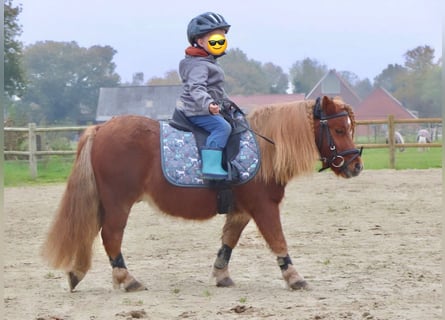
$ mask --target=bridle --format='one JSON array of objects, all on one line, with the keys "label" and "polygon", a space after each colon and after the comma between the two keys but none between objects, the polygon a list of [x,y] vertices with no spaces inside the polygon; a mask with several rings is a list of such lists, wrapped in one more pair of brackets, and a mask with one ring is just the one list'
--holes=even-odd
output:
[{"label": "bridle", "polygon": [[[357,157],[361,156],[363,147],[359,149],[356,148],[347,150],[341,152],[337,152],[337,149],[329,127],[328,122],[331,119],[337,118],[345,116],[349,117],[349,113],[347,111],[343,111],[332,115],[326,115],[323,110],[321,106],[321,101],[320,97],[316,99],[316,103],[313,110],[314,119],[318,119],[320,121],[319,132],[316,142],[320,155],[320,159],[323,163],[323,167],[318,171],[320,172],[327,169],[331,167],[340,168],[340,171],[344,171],[352,161],[354,161]],[[331,155],[328,157],[321,157],[321,149],[323,145],[323,139],[324,135],[326,137],[329,148]],[[344,157],[348,155],[354,155],[346,162]]]}]

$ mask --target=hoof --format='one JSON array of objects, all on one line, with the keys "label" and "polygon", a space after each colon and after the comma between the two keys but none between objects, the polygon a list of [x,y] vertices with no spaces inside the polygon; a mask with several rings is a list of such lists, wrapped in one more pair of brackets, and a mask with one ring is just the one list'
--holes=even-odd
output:
[{"label": "hoof", "polygon": [[83,279],[84,275],[85,274],[77,272],[71,271],[69,272],[68,273],[68,279],[70,290],[70,292],[73,292],[78,283]]},{"label": "hoof", "polygon": [[300,280],[295,282],[289,285],[292,290],[299,290],[306,289],[308,287],[308,283],[304,280]]},{"label": "hoof", "polygon": [[142,284],[138,281],[134,279],[131,282],[126,285],[125,286],[125,291],[127,292],[131,292],[147,290],[147,288]]},{"label": "hoof", "polygon": [[145,286],[143,285],[138,281],[130,274],[126,268],[122,268],[116,267],[112,269],[112,274],[113,288],[116,289],[123,287],[125,291],[129,292],[147,290]]},{"label": "hoof", "polygon": [[217,287],[231,287],[235,285],[235,284],[230,277],[226,277],[216,283]]}]

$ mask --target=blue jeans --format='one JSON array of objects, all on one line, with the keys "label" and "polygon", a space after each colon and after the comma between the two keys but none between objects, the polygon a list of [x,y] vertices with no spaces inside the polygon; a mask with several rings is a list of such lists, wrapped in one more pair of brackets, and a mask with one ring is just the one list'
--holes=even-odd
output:
[{"label": "blue jeans", "polygon": [[188,118],[192,123],[200,127],[209,132],[205,147],[223,149],[226,145],[232,129],[230,124],[220,115],[205,115],[201,116],[192,116]]}]

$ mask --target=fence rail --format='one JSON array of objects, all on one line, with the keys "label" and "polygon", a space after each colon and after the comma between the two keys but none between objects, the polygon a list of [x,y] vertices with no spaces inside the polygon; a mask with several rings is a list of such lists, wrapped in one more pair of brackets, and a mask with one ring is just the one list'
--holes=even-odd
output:
[{"label": "fence rail", "polygon": [[4,130],[6,132],[28,132],[28,151],[4,150],[4,155],[18,155],[27,156],[29,160],[29,164],[30,176],[34,180],[37,176],[37,156],[42,155],[71,155],[77,152],[74,150],[37,150],[37,133],[42,132],[77,132],[82,131],[89,126],[54,127],[44,128],[37,128],[35,123],[29,123],[28,128],[23,128],[5,127]]},{"label": "fence rail", "polygon": [[[442,118],[432,118],[410,119],[394,119],[394,115],[389,115],[386,120],[357,120],[356,123],[358,125],[370,125],[383,124],[388,126],[388,144],[357,144],[358,147],[371,148],[389,148],[389,168],[394,169],[395,167],[395,158],[396,148],[424,147],[426,145],[419,143],[399,143],[396,147],[395,134],[395,124],[411,124],[434,123],[442,123]],[[428,147],[442,147],[442,143],[428,143]]]},{"label": "fence rail", "polygon": [[[72,155],[77,152],[74,150],[37,150],[37,133],[42,132],[79,132],[85,130],[88,126],[53,127],[47,128],[37,128],[35,123],[30,123],[27,128],[19,127],[5,127],[4,132],[23,132],[28,134],[28,151],[4,150],[4,155],[14,155],[27,156],[29,160],[30,177],[34,179],[37,177],[37,156],[58,155]],[[415,143],[405,143],[396,145],[394,137],[395,131],[395,124],[439,123],[442,123],[442,118],[406,119],[394,119],[394,116],[390,115],[387,120],[356,120],[357,125],[388,125],[388,144],[379,143],[381,144],[357,144],[358,147],[371,148],[389,148],[390,159],[389,168],[395,168],[395,152],[396,148],[403,147],[407,148],[414,147],[425,147],[425,144]],[[427,147],[442,147],[442,143],[429,143]]]}]

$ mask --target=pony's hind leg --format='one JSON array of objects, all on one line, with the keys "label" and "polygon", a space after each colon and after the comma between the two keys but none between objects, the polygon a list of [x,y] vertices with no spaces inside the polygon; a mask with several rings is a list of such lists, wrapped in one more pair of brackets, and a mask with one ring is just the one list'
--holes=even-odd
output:
[{"label": "pony's hind leg", "polygon": [[216,285],[219,287],[229,287],[235,285],[229,274],[228,266],[233,248],[235,247],[238,241],[243,230],[250,220],[250,216],[246,214],[228,214],[226,217],[226,221],[223,229],[222,242],[222,246],[219,250],[215,261],[213,267],[213,275],[216,281]]},{"label": "pony's hind leg", "polygon": [[146,290],[146,287],[137,280],[129,273],[124,261],[123,257],[120,252],[117,257],[113,258],[109,257],[112,268],[112,280],[114,289],[119,289],[122,285],[125,290],[129,292],[132,291],[137,291]]},{"label": "pony's hind leg", "polygon": [[122,286],[127,291],[137,291],[144,290],[147,288],[137,280],[129,273],[121,252],[121,245],[125,227],[129,212],[126,214],[120,214],[108,215],[108,218],[103,215],[103,222],[101,234],[105,250],[109,258],[112,269],[112,280],[114,289],[118,289]]},{"label": "pony's hind leg", "polygon": [[79,250],[76,255],[75,262],[71,270],[67,272],[68,280],[71,293],[75,288],[85,276],[87,272],[90,268],[91,262],[91,258],[87,257],[91,256],[91,250],[88,250],[88,248],[84,248],[84,250]]}]

